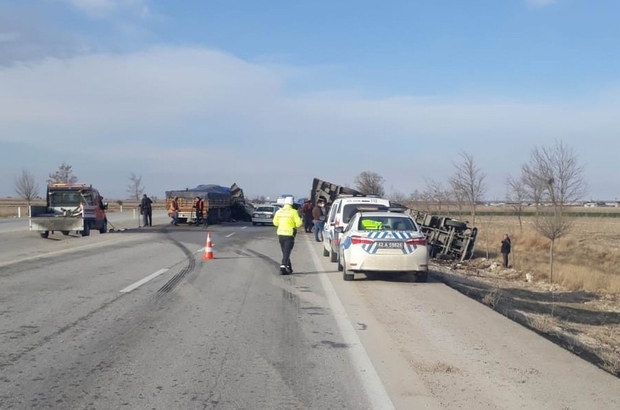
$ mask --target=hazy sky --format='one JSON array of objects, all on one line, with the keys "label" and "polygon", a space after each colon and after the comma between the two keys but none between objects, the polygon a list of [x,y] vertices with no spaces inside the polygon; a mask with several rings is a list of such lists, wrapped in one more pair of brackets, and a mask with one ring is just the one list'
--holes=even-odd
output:
[{"label": "hazy sky", "polygon": [[517,172],[535,145],[548,145],[559,138],[575,149],[586,169],[590,198],[620,198],[620,0],[484,0],[384,1],[119,0],[0,0],[0,196],[13,195],[14,176],[24,168],[32,170],[41,182],[64,161],[71,163],[80,181],[96,185],[107,198],[125,198],[129,173],[141,174],[148,194],[163,197],[164,191],[203,184],[240,185],[248,195],[308,194],[313,176],[349,186],[360,171],[376,171],[386,179],[386,188],[408,193],[425,188],[425,177],[445,182],[461,149],[470,152],[488,176],[489,200],[504,198],[506,175]]}]

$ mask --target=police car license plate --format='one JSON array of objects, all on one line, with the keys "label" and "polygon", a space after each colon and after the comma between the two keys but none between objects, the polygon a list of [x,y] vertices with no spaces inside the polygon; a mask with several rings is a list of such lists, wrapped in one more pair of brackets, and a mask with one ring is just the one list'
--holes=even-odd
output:
[{"label": "police car license plate", "polygon": [[395,249],[403,249],[404,243],[405,242],[391,241],[379,241],[381,242],[377,242],[377,244],[378,248]]}]

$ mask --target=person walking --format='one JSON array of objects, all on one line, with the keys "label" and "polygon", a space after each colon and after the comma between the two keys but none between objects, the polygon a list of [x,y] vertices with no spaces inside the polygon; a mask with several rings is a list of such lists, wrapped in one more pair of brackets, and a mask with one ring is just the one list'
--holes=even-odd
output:
[{"label": "person walking", "polygon": [[313,208],[312,204],[310,200],[306,200],[301,209],[303,217],[304,227],[306,233],[310,233],[312,232],[313,222]]},{"label": "person walking", "polygon": [[[323,226],[325,218],[323,209],[324,205],[324,201],[321,199],[319,199],[312,212],[314,227],[314,237],[316,242],[323,242]],[[318,239],[320,235],[321,239]]]},{"label": "person walking", "polygon": [[280,273],[284,275],[293,273],[293,271],[290,256],[295,244],[295,238],[297,231],[302,225],[302,221],[297,210],[293,208],[293,197],[286,197],[284,206],[276,212],[273,219],[273,223],[277,228],[277,234],[282,253],[282,259],[280,267]]},{"label": "person walking", "polygon": [[146,195],[148,194],[143,194],[143,197],[140,204],[142,215],[143,213],[143,225],[144,227],[148,226],[152,226],[152,200]]},{"label": "person walking", "polygon": [[172,215],[172,219],[170,223],[171,224],[175,224],[173,225],[178,226],[178,222],[179,206],[178,201],[179,197],[177,196],[172,200],[170,204],[169,211]]},{"label": "person walking", "polygon": [[509,234],[504,234],[503,239],[501,242],[501,251],[503,258],[503,266],[504,268],[508,268],[508,255],[510,254],[511,250],[511,241],[508,235]]}]

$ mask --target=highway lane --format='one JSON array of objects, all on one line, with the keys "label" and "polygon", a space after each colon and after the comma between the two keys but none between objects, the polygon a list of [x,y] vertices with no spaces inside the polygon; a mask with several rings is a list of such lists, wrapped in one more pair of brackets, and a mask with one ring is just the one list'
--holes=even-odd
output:
[{"label": "highway lane", "polygon": [[618,409],[619,380],[440,283],[413,284],[408,277],[358,276],[356,282],[345,282],[309,236],[301,233],[292,256],[296,274],[284,277],[277,274],[279,251],[272,228],[236,224],[211,226],[216,260],[201,261],[206,232],[203,228],[163,226],[108,235],[116,241],[93,242],[90,248],[1,266],[2,259],[15,259],[15,254],[0,254],[0,367],[1,371],[0,409],[50,408],[77,409],[366,409]]},{"label": "highway lane", "polygon": [[[0,234],[5,233],[10,233],[24,231],[29,231],[29,220],[27,216],[20,218],[10,218],[0,219]],[[132,211],[127,211],[122,213],[107,213],[108,220],[114,224],[123,224],[129,227],[138,227],[138,222],[142,224],[141,219],[139,222],[136,216],[141,216],[137,212],[135,218]],[[159,218],[166,217],[167,211],[158,210],[153,212],[153,218]]]},{"label": "highway lane", "polygon": [[[281,277],[269,255],[252,253],[250,249],[274,234],[270,228],[244,228],[241,224],[212,227],[217,260],[201,261],[201,252],[205,239],[204,230],[181,227],[169,227],[159,232],[143,231],[127,234],[138,238],[129,243],[109,244],[57,258],[50,258],[19,263],[4,267],[0,271],[2,368],[0,408],[130,409],[280,409],[371,408],[364,392],[359,386],[336,323],[320,293],[318,275]],[[162,269],[168,270],[127,294],[120,291]],[[311,264],[300,260],[295,267],[300,271],[312,271]],[[271,253],[277,250],[274,242],[267,242]]]}]

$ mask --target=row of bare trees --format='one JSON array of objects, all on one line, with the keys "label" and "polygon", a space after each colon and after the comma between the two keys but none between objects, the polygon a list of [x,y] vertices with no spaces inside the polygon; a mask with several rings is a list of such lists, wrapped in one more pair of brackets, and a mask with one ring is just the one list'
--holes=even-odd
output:
[{"label": "row of bare trees", "polygon": [[[16,194],[30,205],[33,200],[39,198],[40,188],[33,173],[27,169],[23,169],[21,173],[15,177],[14,186]],[[64,161],[55,172],[48,174],[47,184],[63,183],[68,184],[74,184],[78,182],[78,177],[73,174],[73,167]],[[131,199],[139,200],[144,192],[145,188],[142,183],[142,176],[132,172],[129,178],[129,183],[127,186],[127,191]]]},{"label": "row of bare trees", "polygon": [[[575,151],[562,141],[556,141],[552,145],[535,147],[531,152],[530,157],[521,167],[519,175],[508,175],[506,182],[506,200],[517,215],[521,232],[523,231],[523,216],[525,204],[531,204],[535,207],[534,228],[541,235],[549,240],[549,280],[553,282],[554,264],[554,252],[556,241],[566,235],[571,230],[572,220],[566,211],[566,206],[583,198],[586,194],[587,186],[584,177],[584,167],[580,165]],[[451,206],[455,206],[461,215],[466,205],[471,214],[471,223],[476,224],[477,210],[487,192],[486,174],[477,164],[473,156],[465,151],[460,151],[458,162],[453,163],[453,172],[445,184],[430,178],[425,179],[426,186],[424,191],[415,190],[409,197],[393,189],[387,197],[397,202],[413,202],[415,207],[431,212],[431,207],[435,207],[433,212],[450,214]],[[384,179],[375,172],[366,171],[359,174],[355,181],[356,189],[367,194],[385,195]]]}]

